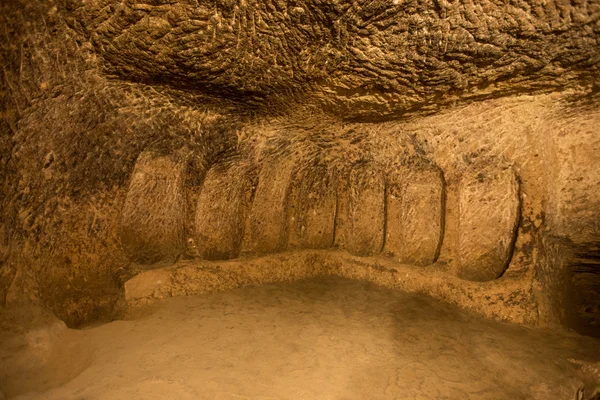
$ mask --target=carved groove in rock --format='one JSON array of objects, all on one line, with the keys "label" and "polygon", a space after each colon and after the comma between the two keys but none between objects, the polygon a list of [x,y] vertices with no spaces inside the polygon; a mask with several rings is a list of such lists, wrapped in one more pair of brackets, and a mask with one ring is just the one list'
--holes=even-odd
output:
[{"label": "carved groove in rock", "polygon": [[210,169],[205,178],[197,204],[195,219],[195,238],[199,256],[204,259],[213,260],[222,260],[235,258],[239,256],[243,239],[245,222],[251,205],[254,180],[248,167],[237,165],[224,166],[218,165]]},{"label": "carved groove in rock", "polygon": [[398,261],[406,264],[425,265],[434,263],[438,256],[443,237],[444,225],[444,180],[440,170],[432,166],[419,166],[413,169],[404,168],[400,170],[394,171],[387,175],[386,184],[387,189],[386,202],[386,233],[385,252],[395,257]]},{"label": "carved groove in rock", "polygon": [[183,179],[185,168],[185,162],[174,157],[157,155],[147,151],[140,154],[137,160],[131,177],[131,181],[122,212],[121,228],[120,233],[122,247],[129,258],[136,263],[147,265],[159,263],[170,263],[176,261],[185,248],[184,238],[185,210]]},{"label": "carved groove in rock", "polygon": [[335,222],[337,207],[337,182],[325,166],[313,166],[310,170],[296,175],[290,194],[290,215],[289,222],[290,232],[288,244],[290,248],[300,248],[323,249],[329,248],[333,245],[335,233]]},{"label": "carved groove in rock", "polygon": [[385,183],[381,171],[374,165],[367,163],[363,163],[355,166],[350,172],[348,190],[348,208],[346,238],[345,248],[352,254],[362,256],[380,254],[384,245],[385,217]]},{"label": "carved groove in rock", "polygon": [[459,184],[459,228],[458,243],[459,259],[458,276],[464,279],[476,281],[488,281],[500,277],[510,262],[514,247],[520,215],[519,183],[512,169],[508,168],[503,170],[492,171],[488,170],[472,171],[462,177]]},{"label": "carved groove in rock", "polygon": [[242,253],[249,254],[268,254],[283,251],[287,244],[287,225],[289,188],[293,171],[294,163],[290,161],[286,162],[282,160],[278,162],[265,162],[259,174],[257,187],[249,217],[247,221],[242,247]]}]

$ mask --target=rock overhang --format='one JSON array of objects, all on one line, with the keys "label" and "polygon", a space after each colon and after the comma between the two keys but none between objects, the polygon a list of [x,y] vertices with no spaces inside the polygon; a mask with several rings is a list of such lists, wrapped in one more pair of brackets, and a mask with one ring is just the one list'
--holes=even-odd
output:
[{"label": "rock overhang", "polygon": [[105,73],[127,80],[172,86],[185,91],[195,91],[234,100],[240,105],[269,109],[274,101],[292,107],[309,102],[344,119],[395,118],[424,110],[429,111],[461,101],[478,100],[518,93],[549,92],[571,86],[590,86],[598,82],[600,9],[597,4],[584,2],[569,6],[560,1],[525,1],[513,4],[489,1],[483,3],[434,1],[250,1],[140,1],[88,0],[71,5],[73,23],[93,44],[101,58]]}]

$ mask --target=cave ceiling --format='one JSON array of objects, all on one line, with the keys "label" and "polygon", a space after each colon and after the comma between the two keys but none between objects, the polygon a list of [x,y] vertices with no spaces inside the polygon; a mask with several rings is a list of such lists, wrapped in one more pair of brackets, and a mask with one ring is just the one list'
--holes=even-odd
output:
[{"label": "cave ceiling", "polygon": [[214,0],[125,0],[72,0],[67,4],[70,25],[87,37],[101,57],[104,73],[113,77],[207,95],[236,102],[238,108],[273,109],[307,103],[347,119],[394,118],[419,111],[435,110],[445,105],[511,94],[550,91],[576,85],[595,85],[600,57],[598,50],[600,3],[587,1],[571,2],[559,0],[496,1],[394,0],[380,1],[316,0],[298,1]]}]

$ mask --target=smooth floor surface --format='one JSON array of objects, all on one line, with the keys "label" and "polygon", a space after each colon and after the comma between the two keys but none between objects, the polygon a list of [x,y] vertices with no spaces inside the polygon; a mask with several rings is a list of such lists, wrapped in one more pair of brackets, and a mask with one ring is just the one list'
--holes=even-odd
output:
[{"label": "smooth floor surface", "polygon": [[[49,372],[30,381],[29,393],[18,395],[17,399],[191,399],[479,399],[577,399],[577,390],[594,378],[586,374],[600,359],[600,341],[570,333],[544,331],[487,321],[427,298],[382,289],[370,284],[338,279],[319,279],[246,288],[215,294],[167,300],[131,320],[118,321],[80,331],[68,331],[60,357],[55,358]],[[66,379],[66,370],[75,371]]]}]

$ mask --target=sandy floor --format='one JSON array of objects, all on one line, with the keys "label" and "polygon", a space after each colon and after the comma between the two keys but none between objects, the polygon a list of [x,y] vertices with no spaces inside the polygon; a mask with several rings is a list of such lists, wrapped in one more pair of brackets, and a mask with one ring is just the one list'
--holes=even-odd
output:
[{"label": "sandy floor", "polygon": [[13,385],[13,392],[31,392],[15,397],[19,399],[237,399],[576,399],[577,389],[590,382],[590,362],[600,361],[600,341],[568,333],[554,333],[486,321],[430,299],[381,289],[368,284],[336,279],[318,279],[288,284],[245,288],[217,294],[168,300],[132,320],[118,321],[80,331],[68,331],[63,338],[61,350],[50,359],[50,367],[20,387]]}]

